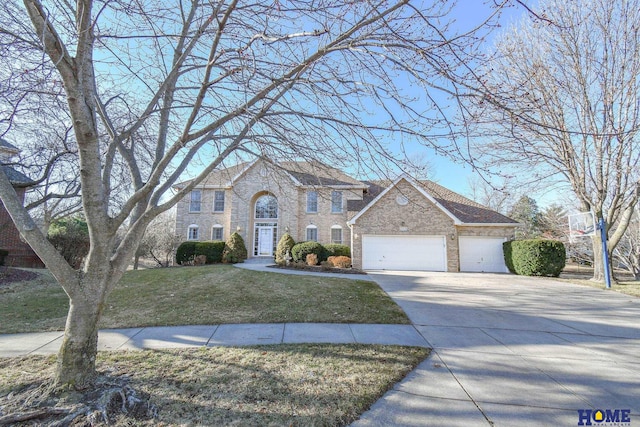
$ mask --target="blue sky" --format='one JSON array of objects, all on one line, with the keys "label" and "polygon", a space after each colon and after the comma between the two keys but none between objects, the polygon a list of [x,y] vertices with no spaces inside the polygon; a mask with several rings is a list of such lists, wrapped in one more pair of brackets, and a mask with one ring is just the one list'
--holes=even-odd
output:
[{"label": "blue sky", "polygon": [[[477,179],[478,175],[467,165],[456,163],[442,156],[437,155],[429,150],[422,150],[426,152],[430,165],[434,167],[431,172],[431,178],[446,187],[463,195],[469,195],[469,190],[468,181],[471,179]],[[494,0],[460,0],[454,12],[457,28],[463,30],[478,24],[483,17],[487,17],[491,12],[490,4],[494,4]],[[490,38],[486,40],[485,45],[489,48],[493,42],[493,37],[501,31],[510,25],[526,16],[527,12],[522,6],[514,6],[505,9],[501,17],[500,22],[502,28],[494,32]],[[533,4],[530,0],[527,4]]]}]

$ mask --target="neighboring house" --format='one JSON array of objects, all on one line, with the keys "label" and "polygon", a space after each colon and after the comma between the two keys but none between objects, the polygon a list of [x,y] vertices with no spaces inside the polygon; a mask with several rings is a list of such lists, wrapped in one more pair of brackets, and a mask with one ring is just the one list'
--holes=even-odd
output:
[{"label": "neighboring house", "polygon": [[[6,249],[9,253],[4,262],[5,266],[39,268],[43,267],[43,263],[31,248],[31,247],[22,240],[19,232],[0,200],[0,249]],[[9,179],[21,201],[24,201],[25,192],[33,183],[33,181],[20,172],[5,164],[2,168]],[[0,165],[10,162],[13,157],[19,154],[19,150],[4,139],[0,138]]]},{"label": "neighboring house", "polygon": [[[517,222],[430,181],[422,182],[403,176],[392,182],[361,182],[334,168],[316,163],[302,162],[281,162],[274,165],[262,160],[215,170],[177,205],[176,232],[188,240],[226,240],[231,233],[238,231],[245,240],[249,257],[272,257],[278,240],[284,232],[289,232],[296,242],[313,240],[322,243],[341,243],[351,247],[353,267],[368,269],[449,271],[483,271],[506,272],[502,252],[502,242],[513,238]],[[178,189],[188,185],[189,181],[176,185]]]}]

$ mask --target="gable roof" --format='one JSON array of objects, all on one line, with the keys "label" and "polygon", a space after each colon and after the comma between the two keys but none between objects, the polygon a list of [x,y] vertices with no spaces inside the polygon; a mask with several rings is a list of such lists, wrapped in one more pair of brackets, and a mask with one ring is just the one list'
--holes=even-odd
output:
[{"label": "gable roof", "polygon": [[362,214],[368,210],[381,198],[401,181],[405,180],[426,198],[438,207],[458,225],[499,225],[518,226],[516,221],[477,203],[432,181],[417,181],[406,175],[402,175],[393,182],[383,181],[371,182],[368,193],[362,201],[352,201],[355,203],[348,203],[347,207],[349,211],[360,211],[348,223],[353,224]]},{"label": "gable roof", "polygon": [[[280,168],[283,171],[294,181],[295,185],[312,187],[321,186],[341,188],[351,188],[366,189],[367,185],[347,175],[343,172],[335,168],[323,164],[319,162],[301,162],[290,161],[274,163],[274,167]],[[248,170],[254,165],[260,161],[255,159],[254,161],[241,163],[228,167],[213,170],[197,187],[226,188],[232,187],[237,180]],[[191,179],[177,184],[174,186],[180,188],[191,182]]]},{"label": "gable roof", "polygon": [[24,174],[22,172],[18,171],[11,167],[6,165],[0,165],[10,182],[14,187],[28,187],[34,184],[34,181]]},{"label": "gable roof", "polygon": [[313,187],[315,186],[342,187],[366,189],[367,185],[351,177],[338,169],[325,165],[319,162],[279,162],[278,165],[297,181],[300,185]]},{"label": "gable roof", "polygon": [[2,138],[0,138],[0,148],[4,151],[10,152],[14,154],[18,154],[20,151],[18,148],[11,144],[9,142]]}]

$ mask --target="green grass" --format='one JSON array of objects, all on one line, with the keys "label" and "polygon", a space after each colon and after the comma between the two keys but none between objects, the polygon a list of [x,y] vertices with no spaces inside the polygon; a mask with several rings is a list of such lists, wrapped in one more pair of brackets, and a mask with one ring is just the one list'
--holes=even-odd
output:
[{"label": "green grass", "polygon": [[[160,351],[100,352],[97,363],[98,370],[113,376],[128,375],[131,379],[130,384],[137,390],[150,393],[152,402],[159,407],[158,419],[135,423],[142,426],[224,425],[287,426],[344,426],[354,421],[399,380],[430,354],[428,349],[411,347],[356,345],[279,345],[242,348],[222,347]],[[18,359],[0,359],[0,397],[27,387],[36,387],[51,378],[55,365],[55,357],[32,356]],[[121,419],[118,425],[132,425]]]},{"label": "green grass", "polygon": [[[205,324],[307,322],[356,323],[410,323],[405,314],[374,282],[336,278],[291,275],[247,270],[227,265],[144,270],[127,272],[117,287],[109,297],[102,318],[100,328]],[[69,301],[62,290],[47,273],[37,280],[0,286],[0,333],[47,331],[63,329]]]}]

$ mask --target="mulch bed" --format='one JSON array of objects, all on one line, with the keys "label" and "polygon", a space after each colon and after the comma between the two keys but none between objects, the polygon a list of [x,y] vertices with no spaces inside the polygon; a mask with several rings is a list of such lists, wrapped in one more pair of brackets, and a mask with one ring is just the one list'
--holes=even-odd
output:
[{"label": "mulch bed", "polygon": [[38,274],[33,272],[15,268],[0,266],[0,285],[5,285],[16,282],[27,281],[33,280],[37,278]]}]

